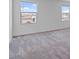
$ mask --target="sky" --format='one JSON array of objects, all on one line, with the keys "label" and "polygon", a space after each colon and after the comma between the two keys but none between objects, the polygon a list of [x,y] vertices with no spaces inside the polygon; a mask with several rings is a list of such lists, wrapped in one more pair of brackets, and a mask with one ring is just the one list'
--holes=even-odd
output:
[{"label": "sky", "polygon": [[69,13],[70,7],[65,5],[63,5],[62,7],[61,5],[62,11],[62,13]]},{"label": "sky", "polygon": [[21,10],[21,12],[37,12],[37,5],[33,3],[27,2],[20,2]]}]

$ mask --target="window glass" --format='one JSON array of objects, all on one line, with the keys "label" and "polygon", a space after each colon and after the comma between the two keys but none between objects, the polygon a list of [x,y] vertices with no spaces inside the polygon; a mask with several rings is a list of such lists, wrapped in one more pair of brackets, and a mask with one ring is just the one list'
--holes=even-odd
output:
[{"label": "window glass", "polygon": [[62,21],[68,21],[70,17],[70,7],[67,5],[63,5],[61,6],[62,12]]},{"label": "window glass", "polygon": [[20,15],[21,19],[21,23],[23,24],[28,23],[36,23],[36,16],[37,8],[37,4],[29,2],[20,2],[20,11],[21,15],[20,13],[21,17]]}]

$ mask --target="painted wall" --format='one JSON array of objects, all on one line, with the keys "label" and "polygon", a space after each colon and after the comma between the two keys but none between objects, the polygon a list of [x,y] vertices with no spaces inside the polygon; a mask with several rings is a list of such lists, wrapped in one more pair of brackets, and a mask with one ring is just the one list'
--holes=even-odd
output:
[{"label": "painted wall", "polygon": [[14,7],[13,12],[13,26],[12,24],[13,28],[12,32],[13,36],[15,36],[22,35],[32,33],[40,32],[53,30],[63,28],[69,27],[69,23],[71,22],[67,21],[62,22],[61,19],[62,15],[61,12],[61,8],[60,7],[62,3],[66,3],[59,0],[22,0],[23,1],[36,3],[38,6],[37,19],[37,23],[35,24],[20,24],[20,7],[19,3],[21,0],[14,0],[13,5],[14,6],[13,9]]}]

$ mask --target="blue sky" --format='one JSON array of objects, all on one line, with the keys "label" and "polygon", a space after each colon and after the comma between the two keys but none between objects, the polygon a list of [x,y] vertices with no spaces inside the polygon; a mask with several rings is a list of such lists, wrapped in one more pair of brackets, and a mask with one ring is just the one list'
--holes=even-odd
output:
[{"label": "blue sky", "polygon": [[27,2],[20,2],[21,10],[21,12],[37,12],[37,5],[33,3]]},{"label": "blue sky", "polygon": [[70,7],[68,6],[63,5],[62,7],[61,5],[62,11],[62,13],[69,13],[69,11]]}]

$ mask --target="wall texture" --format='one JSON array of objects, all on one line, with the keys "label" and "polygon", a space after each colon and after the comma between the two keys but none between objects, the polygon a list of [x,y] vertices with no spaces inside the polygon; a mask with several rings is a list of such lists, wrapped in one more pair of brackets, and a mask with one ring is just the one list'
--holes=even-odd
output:
[{"label": "wall texture", "polygon": [[65,3],[69,4],[67,2],[63,2],[59,0],[22,0],[23,1],[36,3],[38,6],[37,19],[37,23],[35,24],[20,24],[20,4],[19,3],[21,0],[14,0],[13,3],[13,9],[14,7],[13,12],[13,21],[12,19],[13,23],[12,27],[13,25],[12,35],[15,36],[27,34],[32,33],[40,32],[53,30],[63,28],[69,27],[69,21],[66,21],[62,22],[61,19],[61,15],[62,17],[61,12],[61,8],[60,7],[62,3],[63,3],[67,4]]}]

